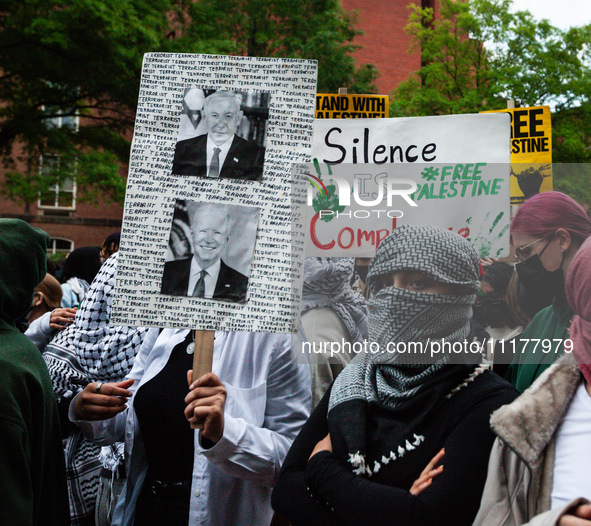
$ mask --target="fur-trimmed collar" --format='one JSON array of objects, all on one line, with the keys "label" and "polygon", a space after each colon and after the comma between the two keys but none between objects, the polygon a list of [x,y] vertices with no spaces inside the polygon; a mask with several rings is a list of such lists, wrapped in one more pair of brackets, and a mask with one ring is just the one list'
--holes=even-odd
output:
[{"label": "fur-trimmed collar", "polygon": [[491,420],[491,426],[494,432],[518,454],[531,468],[535,465],[557,429],[565,414],[582,377],[579,369],[572,355],[565,355],[543,373],[523,394],[510,404],[502,407],[493,413]]}]

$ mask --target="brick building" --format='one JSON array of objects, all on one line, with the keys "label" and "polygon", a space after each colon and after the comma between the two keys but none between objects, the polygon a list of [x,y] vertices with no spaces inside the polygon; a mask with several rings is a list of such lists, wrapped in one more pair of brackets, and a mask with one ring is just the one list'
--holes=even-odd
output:
[{"label": "brick building", "polygon": [[[52,241],[48,250],[49,254],[61,254],[66,255],[76,248],[87,246],[100,246],[102,242],[108,235],[121,229],[123,209],[120,205],[104,202],[93,204],[79,202],[77,198],[77,189],[74,181],[69,181],[58,186],[53,187],[48,194],[41,196],[27,207],[22,203],[11,201],[0,195],[0,217],[23,219],[35,227],[42,229],[50,235]],[[19,171],[24,171],[24,161],[17,161],[14,170]],[[43,159],[44,163],[55,162],[56,158]],[[0,169],[0,182],[4,176],[2,167]]]},{"label": "brick building", "polygon": [[[387,95],[400,82],[406,79],[410,73],[419,69],[421,62],[420,52],[416,50],[409,52],[411,45],[411,39],[404,31],[411,11],[406,7],[411,3],[420,3],[424,7],[434,7],[437,13],[437,0],[342,0],[342,4],[345,9],[358,11],[357,27],[366,33],[356,38],[355,42],[363,47],[356,52],[356,57],[360,64],[369,63],[375,64],[380,72],[380,76],[377,81],[378,93]],[[105,203],[93,205],[78,202],[76,198],[76,188],[74,183],[55,189],[55,196],[39,200],[29,207],[29,214],[26,214],[24,205],[11,202],[0,196],[0,216],[21,218],[46,231],[53,238],[51,251],[67,253],[75,248],[91,245],[99,245],[107,235],[120,229],[123,209],[119,206]],[[0,167],[0,179],[4,176]]]},{"label": "brick building", "polygon": [[102,203],[95,205],[74,202],[72,206],[58,206],[64,203],[59,203],[61,188],[56,192],[57,206],[50,204],[47,200],[43,202],[39,201],[30,207],[30,215],[25,214],[24,205],[12,202],[4,198],[0,198],[0,217],[18,218],[30,222],[32,226],[42,229],[49,234],[52,239],[52,243],[49,250],[50,253],[61,253],[65,255],[75,248],[87,246],[100,246],[102,242],[108,235],[121,229],[122,207],[118,205]]},{"label": "brick building", "polygon": [[407,79],[410,73],[419,69],[421,65],[421,58],[419,50],[410,51],[412,42],[410,36],[404,31],[410,15],[409,4],[420,4],[422,8],[431,7],[435,10],[436,18],[438,11],[438,0],[342,0],[343,7],[348,11],[357,11],[357,28],[363,31],[364,35],[356,37],[355,43],[363,47],[354,54],[360,64],[372,63],[378,68],[380,75],[376,82],[379,94],[388,94],[401,82]]}]

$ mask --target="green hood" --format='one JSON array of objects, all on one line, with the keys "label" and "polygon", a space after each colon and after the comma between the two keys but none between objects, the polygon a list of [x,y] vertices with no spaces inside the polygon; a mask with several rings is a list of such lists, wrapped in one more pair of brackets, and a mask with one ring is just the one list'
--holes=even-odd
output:
[{"label": "green hood", "polygon": [[15,219],[0,219],[0,318],[5,322],[13,325],[15,319],[27,312],[30,308],[35,287],[41,282],[46,273],[46,251],[50,238],[44,231],[32,227],[24,221]]}]

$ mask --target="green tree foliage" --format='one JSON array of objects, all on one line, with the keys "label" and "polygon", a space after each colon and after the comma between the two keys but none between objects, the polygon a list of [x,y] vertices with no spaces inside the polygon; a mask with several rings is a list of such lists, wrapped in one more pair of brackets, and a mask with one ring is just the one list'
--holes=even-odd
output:
[{"label": "green tree foliage", "polygon": [[[79,198],[93,199],[100,193],[120,202],[125,181],[119,174],[121,164],[127,160],[129,144],[128,135],[133,124],[139,84],[139,73],[144,52],[148,50],[166,50],[168,42],[166,36],[169,27],[177,21],[179,15],[169,0],[74,0],[62,1],[40,0],[0,0],[0,155],[8,171],[2,191],[12,199],[29,204],[52,185],[76,175],[79,181]],[[57,154],[64,159],[57,169],[40,166],[41,158]],[[26,169],[17,173],[15,160],[22,160]],[[110,174],[106,179],[94,179],[90,177],[93,172],[102,175]],[[91,171],[86,172],[90,159],[97,162]]]},{"label": "green tree foliage", "polygon": [[[432,9],[412,5],[409,23],[406,29],[421,52],[422,68],[396,88],[391,106],[391,116],[413,116],[479,112],[506,108],[506,98],[514,99],[517,107],[548,105],[552,108],[553,130],[553,162],[558,163],[582,163],[591,161],[591,25],[563,30],[554,27],[546,20],[536,20],[527,10],[510,14],[511,0],[472,0],[468,2],[441,0],[440,15],[435,21]],[[555,187],[591,205],[591,193],[587,171],[558,170],[555,177]]]},{"label": "green tree foliage", "polygon": [[552,104],[558,112],[587,102],[591,80],[589,62],[591,25],[564,31],[552,26],[547,20],[537,21],[528,11],[510,12],[511,0],[472,0],[465,2],[442,0],[440,4],[440,17],[434,21],[432,9],[411,5],[410,21],[406,29],[421,52],[422,67],[395,91],[394,113],[402,115],[431,115],[479,111],[506,107],[506,98],[513,98],[517,107]]},{"label": "green tree foliage", "polygon": [[479,30],[476,19],[471,12],[467,3],[444,0],[440,3],[440,17],[435,21],[433,8],[423,8],[414,4],[408,5],[411,10],[410,20],[406,30],[413,38],[413,50],[420,49],[422,67],[406,81],[400,84],[394,94],[390,107],[392,116],[418,116],[466,113],[489,109],[498,95],[486,50],[479,39],[473,37]]},{"label": "green tree foliage", "polygon": [[[106,197],[119,202],[123,201],[125,181],[121,167],[127,160],[138,95],[143,53],[159,51],[234,54],[258,56],[317,58],[320,64],[320,90],[331,91],[345,85],[353,92],[374,92],[375,67],[356,68],[351,52],[355,49],[351,42],[356,33],[353,17],[342,10],[336,0],[17,0],[0,0],[0,155],[8,171],[1,189],[4,194],[27,205],[54,184],[75,175],[78,182],[78,199],[89,200]],[[60,163],[60,170],[44,170],[39,161],[49,152],[74,161]],[[79,117],[77,126],[72,125],[74,115]]]},{"label": "green tree foliage", "polygon": [[377,69],[371,65],[357,68],[351,54],[357,47],[350,41],[360,32],[354,28],[356,16],[343,10],[338,0],[201,0],[192,4],[189,13],[193,23],[188,27],[189,37],[206,42],[214,42],[219,52],[237,55],[317,59],[319,63],[318,92],[336,93],[338,87],[347,87],[350,93],[375,93],[376,89],[373,83],[377,77]]}]

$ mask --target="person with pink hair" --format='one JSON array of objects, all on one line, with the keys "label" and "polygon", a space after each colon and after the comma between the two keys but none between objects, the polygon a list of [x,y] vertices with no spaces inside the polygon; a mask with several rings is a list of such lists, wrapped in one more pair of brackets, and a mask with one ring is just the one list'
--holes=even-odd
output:
[{"label": "person with pink hair", "polygon": [[[585,210],[569,196],[559,192],[546,192],[534,196],[521,206],[511,224],[511,242],[515,249],[516,268],[522,295],[529,308],[538,312],[515,345],[515,358],[508,371],[508,378],[521,393],[528,388],[541,373],[548,368],[563,351],[564,342],[567,338],[567,329],[574,314],[566,300],[564,287],[572,261],[583,242],[591,235],[591,222]],[[550,351],[543,350],[548,341],[552,344]]]},{"label": "person with pink hair", "polygon": [[480,509],[473,526],[514,526],[526,524],[530,526],[591,526],[591,479],[589,475],[591,468],[591,353],[591,239],[587,239],[572,259],[566,281],[566,298],[575,313],[570,329],[571,349],[537,379],[517,400],[492,413],[491,426],[497,437],[490,456],[487,478]]}]

